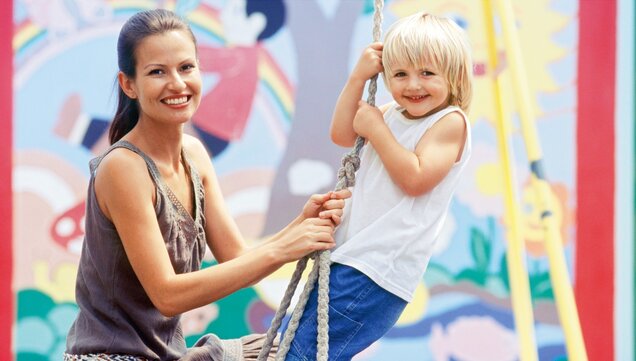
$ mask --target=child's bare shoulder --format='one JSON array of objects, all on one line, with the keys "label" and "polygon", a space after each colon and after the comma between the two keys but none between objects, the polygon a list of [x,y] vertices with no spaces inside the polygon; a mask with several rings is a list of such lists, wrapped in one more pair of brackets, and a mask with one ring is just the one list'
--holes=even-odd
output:
[{"label": "child's bare shoulder", "polygon": [[464,129],[466,126],[463,113],[462,115],[459,111],[452,111],[442,116],[437,122],[435,126],[449,127],[453,128]]}]

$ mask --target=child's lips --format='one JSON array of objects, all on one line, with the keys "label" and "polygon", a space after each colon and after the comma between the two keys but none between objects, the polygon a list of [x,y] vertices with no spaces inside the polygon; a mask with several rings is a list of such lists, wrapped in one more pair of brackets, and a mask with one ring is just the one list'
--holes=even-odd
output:
[{"label": "child's lips", "polygon": [[426,97],[426,95],[417,95],[413,96],[405,96],[405,98],[412,102],[419,102],[423,101]]}]

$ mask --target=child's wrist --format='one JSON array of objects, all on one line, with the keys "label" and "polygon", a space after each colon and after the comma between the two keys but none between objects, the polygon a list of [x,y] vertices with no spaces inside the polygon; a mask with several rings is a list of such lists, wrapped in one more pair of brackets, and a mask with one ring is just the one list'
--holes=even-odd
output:
[{"label": "child's wrist", "polygon": [[351,86],[362,87],[364,87],[365,84],[368,79],[363,76],[361,76],[352,73],[349,78],[349,81],[348,81]]},{"label": "child's wrist", "polygon": [[380,124],[376,124],[371,127],[370,128],[367,135],[367,139],[371,142],[374,143],[378,136],[382,136],[381,134],[383,130],[385,122]]}]

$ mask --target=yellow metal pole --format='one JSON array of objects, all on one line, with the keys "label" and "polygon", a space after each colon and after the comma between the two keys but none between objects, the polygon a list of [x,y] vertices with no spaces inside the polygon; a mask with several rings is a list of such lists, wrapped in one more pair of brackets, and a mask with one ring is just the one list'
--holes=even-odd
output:
[{"label": "yellow metal pole", "polygon": [[517,334],[519,339],[521,361],[537,361],[538,357],[534,333],[534,321],[529,282],[525,262],[525,248],[520,225],[520,215],[517,192],[515,190],[515,181],[513,163],[512,149],[508,141],[508,137],[510,133],[510,122],[505,116],[504,102],[502,101],[501,82],[496,71],[498,65],[497,46],[494,25],[494,15],[492,9],[492,2],[488,0],[483,0],[484,20],[488,42],[488,71],[492,82],[495,101],[496,119],[496,127],[500,159],[503,171],[505,210],[505,220],[508,231],[508,243],[506,253],[511,295],[511,300]]},{"label": "yellow metal pole", "polygon": [[504,38],[506,53],[511,72],[514,89],[520,116],[522,133],[530,164],[532,185],[535,191],[540,204],[545,238],[545,242],[550,268],[550,275],[559,316],[564,333],[569,360],[586,361],[587,356],[580,326],[576,304],[573,293],[563,252],[561,235],[558,229],[558,225],[553,215],[550,194],[551,190],[544,174],[541,150],[534,121],[532,106],[518,35],[511,4],[509,0],[496,0],[497,7],[500,17]]}]

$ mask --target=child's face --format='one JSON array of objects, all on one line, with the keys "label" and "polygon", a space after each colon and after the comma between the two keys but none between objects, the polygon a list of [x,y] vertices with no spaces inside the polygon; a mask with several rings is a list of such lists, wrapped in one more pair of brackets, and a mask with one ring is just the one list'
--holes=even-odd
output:
[{"label": "child's face", "polygon": [[396,63],[392,68],[392,74],[387,74],[389,89],[393,98],[400,106],[404,108],[404,115],[408,118],[414,119],[423,117],[432,114],[448,105],[449,97],[449,89],[445,79],[438,70],[433,67],[428,65],[423,68],[417,67],[407,62]]}]

